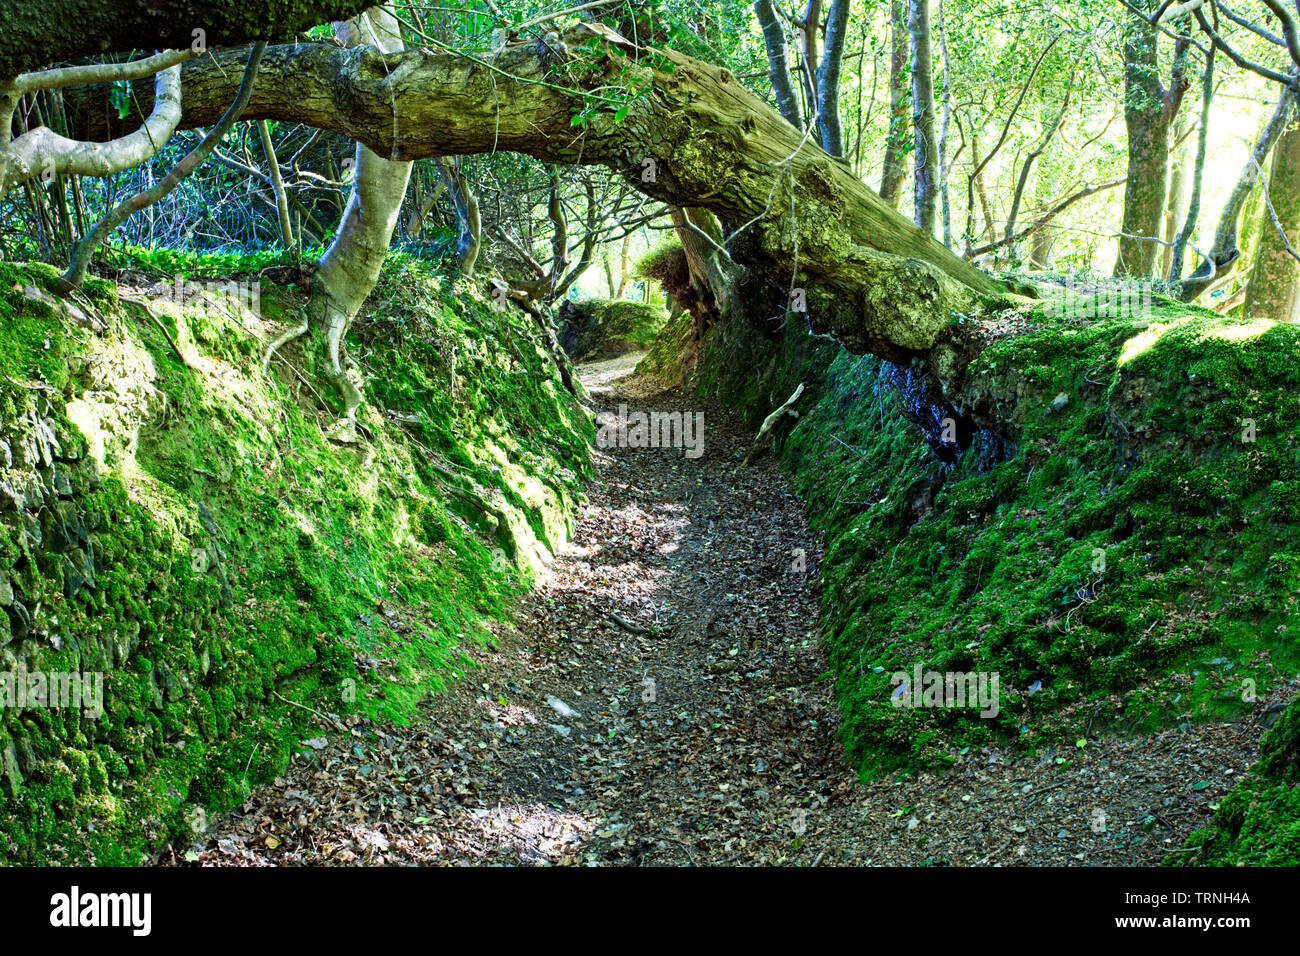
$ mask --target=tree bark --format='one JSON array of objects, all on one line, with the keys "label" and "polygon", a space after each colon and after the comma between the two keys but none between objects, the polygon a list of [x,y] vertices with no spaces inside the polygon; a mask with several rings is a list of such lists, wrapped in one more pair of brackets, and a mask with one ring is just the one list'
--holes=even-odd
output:
[{"label": "tree bark", "polygon": [[[1056,233],[1050,226],[1044,226],[1033,233],[1030,237],[1029,261],[1034,268],[1046,270],[1050,269],[1053,261]],[[1045,209],[1051,197],[1051,181],[1040,171],[1035,190],[1035,202],[1039,209]]]},{"label": "tree bark", "polygon": [[890,11],[890,32],[891,40],[889,94],[889,124],[883,161],[880,191],[880,197],[894,209],[898,206],[905,169],[902,159],[908,132],[908,103],[909,95],[908,65],[909,35],[907,31],[905,0],[892,0]]},{"label": "tree bark", "polygon": [[716,217],[707,210],[675,207],[670,212],[686,261],[690,278],[690,288],[686,290],[673,290],[674,296],[688,308],[699,322],[702,329],[722,317],[731,307],[736,275],[731,263],[722,257],[719,247],[723,237],[722,229]]},{"label": "tree bark", "polygon": [[939,34],[942,68],[943,94],[943,115],[938,140],[938,152],[937,167],[939,182],[940,207],[942,215],[942,237],[945,245],[952,247],[951,212],[949,174],[952,160],[948,156],[951,123],[953,114],[950,60],[944,18],[944,7],[943,0],[938,1]]},{"label": "tree bark", "polygon": [[[1276,146],[1263,215],[1262,231],[1245,299],[1244,312],[1247,316],[1261,316],[1288,322],[1300,321],[1300,264],[1293,252],[1300,250],[1300,126],[1292,125],[1281,137]],[[1286,242],[1278,228],[1279,224],[1285,232]]]},{"label": "tree bark", "polygon": [[0,0],[0,78],[10,77],[54,63],[139,48],[144,38],[151,49],[188,49],[200,41],[206,49],[241,45],[257,39],[285,40],[320,23],[348,19],[373,4],[373,0],[241,0],[187,0],[183,3],[142,3],[129,0]]},{"label": "tree bark", "polygon": [[[573,285],[590,267],[594,260],[600,234],[600,207],[597,199],[595,184],[589,178],[584,189],[587,204],[583,238],[578,246],[578,260],[566,272],[562,270],[558,273],[556,281],[552,284],[547,301],[554,302],[563,297]],[[568,253],[567,248],[565,252],[566,258]]]},{"label": "tree bark", "polygon": [[808,0],[803,17],[797,22],[802,50],[800,71],[807,111],[807,125],[811,127],[817,125],[818,101],[817,76],[816,72],[819,61],[818,44],[818,33],[820,28],[822,0]]},{"label": "tree bark", "polygon": [[[647,196],[691,211],[691,234],[728,274],[742,276],[746,301],[767,305],[796,287],[805,290],[806,320],[814,332],[832,336],[853,353],[871,352],[897,364],[910,402],[951,409],[971,359],[997,331],[977,319],[1007,302],[1008,285],[971,266],[887,205],[843,164],[833,159],[741,85],[730,72],[663,48],[652,57],[603,26],[580,25],[563,38],[582,68],[559,74],[535,41],[507,44],[488,61],[425,49],[394,53],[307,43],[269,48],[244,118],[291,120],[351,137],[388,162],[506,150],[529,154],[545,162],[606,165]],[[402,193],[382,179],[359,176],[338,245],[349,228],[366,241],[350,260],[360,266],[330,291],[327,327],[333,352],[377,273]],[[203,57],[182,67],[183,127],[207,125],[229,96],[240,50]],[[645,92],[630,103],[601,103],[603,89],[631,80]],[[107,134],[124,125],[92,108],[83,118]],[[346,406],[354,411],[359,397],[341,384]],[[697,212],[717,221],[717,231],[699,225]],[[360,209],[389,209],[393,216],[360,215]],[[598,103],[581,129],[571,121]]]},{"label": "tree bark", "polygon": [[620,269],[617,293],[614,298],[621,300],[625,298],[627,290],[632,278],[631,259],[631,233],[623,238],[620,251],[619,265]]},{"label": "tree bark", "polygon": [[1169,282],[1178,282],[1182,277],[1185,253],[1199,217],[1210,120],[1210,112],[1213,95],[1215,47],[1210,46],[1207,51],[1202,86],[1202,104],[1196,154],[1193,164],[1192,186],[1185,220],[1174,241],[1172,260],[1169,267],[1168,278]]},{"label": "tree bark", "polygon": [[769,75],[779,112],[796,129],[802,128],[802,119],[791,72],[787,45],[784,30],[778,19],[773,0],[755,0],[754,8],[763,36],[769,63]]},{"label": "tree bark", "polygon": [[[1188,203],[1190,178],[1187,174],[1188,168],[1188,146],[1174,148],[1171,158],[1163,230],[1163,238],[1168,244],[1161,253],[1161,274],[1169,278],[1173,255],[1173,245],[1182,221],[1185,217]],[[1175,144],[1181,139],[1185,131],[1185,122],[1180,116],[1172,131]]]},{"label": "tree bark", "polygon": [[909,26],[912,54],[912,112],[915,135],[914,144],[914,167],[915,189],[914,222],[928,236],[934,236],[937,217],[937,188],[938,151],[935,130],[936,115],[934,105],[929,0],[909,0]]},{"label": "tree bark", "polygon": [[[234,125],[250,97],[266,45],[265,41],[260,41],[253,46],[244,69],[238,93],[215,127],[160,180],[149,188],[114,207],[79,243],[66,271],[53,287],[60,295],[67,295],[80,286],[95,250],[115,229],[137,212],[151,206],[170,192],[203,163]],[[64,223],[70,240],[70,227]],[[60,198],[67,199],[60,188]]]},{"label": "tree bark", "polygon": [[[361,390],[347,373],[342,361],[342,342],[355,316],[376,284],[405,195],[413,162],[384,157],[358,141],[354,162],[355,176],[339,230],[318,266],[315,285],[324,295],[323,320],[326,336],[326,375],[343,398],[344,438],[353,439],[356,412],[362,401]],[[378,56],[403,50],[399,24],[386,8],[374,8],[352,20],[335,24],[335,35],[351,52]]]},{"label": "tree bark", "polygon": [[[711,209],[729,230],[725,244],[732,259],[788,288],[794,262],[810,295],[809,320],[816,331],[836,335],[848,348],[907,360],[932,346],[954,313],[978,311],[980,296],[1002,296],[1007,287],[969,264],[893,210],[843,166],[801,135],[724,70],[665,49],[657,54],[674,64],[672,72],[651,69],[627,41],[611,40],[594,58],[582,88],[557,88],[534,43],[511,44],[498,53],[492,69],[459,55],[414,50],[396,55],[308,43],[270,48],[244,118],[275,118],[300,122],[357,139],[377,154],[398,160],[504,150],[526,153],[547,162],[604,164],[622,175],[636,189],[668,204]],[[210,124],[229,98],[238,51],[200,58],[182,67],[184,128]],[[622,122],[614,122],[613,107],[598,112],[579,135],[570,119],[586,108],[585,89],[598,87],[626,69],[647,85],[647,92],[630,106]],[[86,124],[108,135],[122,124],[89,109]],[[576,28],[567,45],[573,49],[598,28]],[[646,159],[654,160],[655,175],[647,176]],[[137,86],[147,108],[148,90]]]},{"label": "tree bark", "polygon": [[1152,240],[1159,237],[1166,196],[1169,130],[1188,85],[1184,69],[1186,46],[1181,40],[1176,48],[1170,89],[1165,89],[1159,79],[1158,34],[1154,27],[1136,14],[1127,16],[1122,44],[1124,63],[1128,165],[1121,232],[1114,275],[1124,277],[1146,277],[1153,273],[1159,244]]},{"label": "tree bark", "polygon": [[[108,142],[92,143],[68,139],[43,126],[25,132],[0,151],[0,195],[37,177],[48,179],[56,175],[82,174],[102,177],[141,165],[157,154],[175,132],[182,116],[181,97],[181,67],[174,66],[163,70],[150,80],[154,91],[150,96],[151,111],[134,131],[117,137]],[[2,113],[7,133],[12,109]]]},{"label": "tree bark", "polygon": [[1220,215],[1213,244],[1209,252],[1210,263],[1203,262],[1190,277],[1179,285],[1177,295],[1183,301],[1194,301],[1218,278],[1226,274],[1241,256],[1238,240],[1238,231],[1243,209],[1259,179],[1260,171],[1295,111],[1295,99],[1289,91],[1283,91],[1273,113],[1259,134]]},{"label": "tree bark", "polygon": [[436,163],[456,215],[459,232],[457,244],[458,270],[462,276],[470,277],[474,275],[481,247],[482,225],[481,214],[477,196],[462,169],[458,158],[439,158]]},{"label": "tree bark", "polygon": [[294,233],[290,218],[289,204],[270,130],[268,121],[264,120],[258,122],[259,135],[269,167],[270,179],[274,196],[283,243],[286,250],[293,250],[295,246]]},{"label": "tree bark", "polygon": [[848,25],[851,0],[833,0],[827,21],[822,59],[817,69],[818,115],[820,139],[822,147],[830,156],[843,157],[843,137],[839,106],[839,92],[843,57]]}]

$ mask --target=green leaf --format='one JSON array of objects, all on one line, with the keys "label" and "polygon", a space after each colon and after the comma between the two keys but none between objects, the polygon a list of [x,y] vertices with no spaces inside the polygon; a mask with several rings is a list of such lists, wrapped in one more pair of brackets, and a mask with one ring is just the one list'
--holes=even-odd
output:
[{"label": "green leaf", "polygon": [[124,81],[114,82],[110,89],[110,100],[112,104],[118,111],[119,119],[125,119],[130,111],[130,85]]},{"label": "green leaf", "polygon": [[1193,785],[1192,788],[1195,791],[1201,791],[1207,789],[1211,784],[1207,781],[1202,781]]},{"label": "green leaf", "polygon": [[625,104],[616,111],[614,118],[615,122],[622,122],[627,116],[629,107]]}]

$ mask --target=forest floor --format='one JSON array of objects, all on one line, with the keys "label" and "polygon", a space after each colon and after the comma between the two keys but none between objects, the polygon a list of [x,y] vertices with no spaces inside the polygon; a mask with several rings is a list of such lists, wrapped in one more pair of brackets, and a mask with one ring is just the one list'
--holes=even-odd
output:
[{"label": "forest floor", "polygon": [[741,468],[751,435],[728,410],[630,374],[636,356],[579,369],[597,407],[705,412],[705,453],[692,460],[679,449],[597,448],[597,470],[572,541],[494,645],[471,651],[479,667],[424,705],[424,718],[405,728],[353,717],[346,733],[324,730],[273,784],[254,789],[240,811],[217,818],[191,848],[163,854],[159,862],[211,865],[434,864],[1151,865],[1208,820],[1214,804],[1257,757],[1261,725],[1210,723],[1127,739],[1097,734],[1062,755],[990,748],[960,756],[951,771],[892,776],[864,784],[845,766],[829,668],[817,640],[821,553],[796,495],[769,456]]}]

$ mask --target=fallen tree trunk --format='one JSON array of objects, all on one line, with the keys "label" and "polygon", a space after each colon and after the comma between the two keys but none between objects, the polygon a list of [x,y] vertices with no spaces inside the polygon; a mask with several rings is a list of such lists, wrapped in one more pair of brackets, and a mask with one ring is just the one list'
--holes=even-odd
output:
[{"label": "fallen tree trunk", "polygon": [[0,79],[63,61],[136,49],[142,45],[158,49],[214,48],[248,43],[259,38],[277,42],[321,23],[351,18],[373,4],[374,0],[262,0],[254,5],[245,0],[187,0],[183,3],[143,3],[129,0],[45,0],[37,5],[29,0],[0,0]]},{"label": "fallen tree trunk", "polygon": [[[732,73],[671,51],[646,51],[599,27],[580,26],[565,36],[568,60],[556,65],[554,52],[532,42],[506,46],[488,63],[467,55],[423,49],[394,53],[311,44],[271,47],[244,117],[299,122],[344,134],[391,161],[502,150],[520,151],[548,162],[604,165],[619,173],[636,189],[673,206],[710,210],[720,219],[725,233],[717,251],[787,295],[799,289],[813,331],[831,334],[850,349],[905,363],[930,350],[948,330],[955,314],[973,316],[1006,291],[1000,282],[970,265],[900,215],[836,161],[742,86]],[[228,103],[238,50],[194,60],[182,68],[183,129],[211,124]],[[627,71],[644,93],[631,101],[608,102],[605,90]],[[87,139],[114,135],[118,121],[100,111],[85,112]],[[150,92],[141,84],[136,93],[147,111]]]}]

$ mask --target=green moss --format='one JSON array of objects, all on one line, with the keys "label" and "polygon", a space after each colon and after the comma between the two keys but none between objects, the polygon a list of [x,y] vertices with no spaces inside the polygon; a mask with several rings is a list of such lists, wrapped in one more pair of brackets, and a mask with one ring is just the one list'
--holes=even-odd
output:
[{"label": "green moss", "polygon": [[1183,849],[1173,852],[1166,860],[1166,865],[1253,866],[1300,866],[1300,788],[1285,784],[1269,785],[1251,781],[1221,800],[1210,825],[1195,832]]},{"label": "green moss", "polygon": [[585,300],[565,303],[560,313],[565,319],[562,331],[562,344],[570,354],[579,359],[599,358],[647,348],[656,340],[668,317],[659,305],[635,302],[607,300]]},{"label": "green moss", "polygon": [[677,317],[666,322],[638,366],[638,372],[655,376],[669,385],[682,385],[684,371],[683,356],[691,352],[695,337],[694,320],[689,312],[682,311]]},{"label": "green moss", "polygon": [[[710,327],[695,347],[690,325],[665,333],[642,366],[726,400],[756,424],[800,382],[808,382],[797,423],[780,427],[777,452],[825,540],[822,634],[834,672],[847,752],[863,774],[946,765],[962,749],[994,742],[1032,752],[1102,729],[1134,734],[1183,722],[1237,717],[1251,710],[1251,690],[1275,687],[1300,664],[1295,635],[1300,579],[1296,435],[1300,427],[1300,328],[1266,322],[1245,323],[1172,303],[1158,303],[1152,316],[1079,321],[1028,313],[1026,333],[995,342],[971,366],[965,402],[992,408],[1011,428],[1001,438],[981,433],[954,468],[938,463],[904,413],[876,358],[852,356],[792,320],[775,341],[762,340],[735,317]],[[996,718],[982,719],[974,708],[895,708],[891,677],[920,663],[924,670],[997,673],[1002,697]],[[1255,813],[1258,830],[1286,834],[1291,803],[1279,797]]]},{"label": "green moss", "polygon": [[1294,700],[1261,740],[1261,758],[1239,787],[1220,802],[1209,825],[1194,833],[1183,849],[1172,854],[1166,861],[1168,865],[1188,865],[1233,866],[1237,865],[1300,866],[1300,750],[1300,708]]},{"label": "green moss", "polygon": [[636,277],[657,281],[668,290],[684,288],[689,285],[689,268],[684,250],[679,241],[671,237],[661,242],[649,251],[636,263],[635,272]]},{"label": "green moss", "polygon": [[[16,643],[30,669],[104,672],[104,714],[96,721],[65,709],[0,711],[0,753],[11,752],[0,811],[0,861],[135,864],[189,826],[198,806],[216,812],[242,802],[250,785],[278,774],[303,736],[318,732],[301,706],[336,715],[352,710],[405,722],[424,698],[467,670],[466,642],[489,641],[489,623],[506,618],[531,565],[567,538],[580,481],[590,473],[586,418],[565,393],[532,325],[451,289],[415,260],[394,256],[348,347],[372,375],[363,420],[371,440],[349,447],[325,438],[334,418],[299,376],[324,393],[314,342],[288,347],[269,380],[259,372],[263,346],[254,316],[160,305],[156,310],[196,361],[182,366],[157,328],[133,310],[120,314],[109,284],[86,289],[89,299],[115,319],[103,340],[75,337],[24,297],[5,296],[0,351],[4,374],[28,384],[60,384],[58,394],[0,380],[0,437],[16,448],[37,420],[48,422],[64,446],[53,469],[69,481],[35,545],[7,499],[0,499],[0,569],[51,641]],[[297,293],[263,287],[263,318],[293,314],[303,305]],[[54,270],[0,264],[4,286],[47,282]],[[171,254],[167,271],[198,276],[207,261]]]}]

